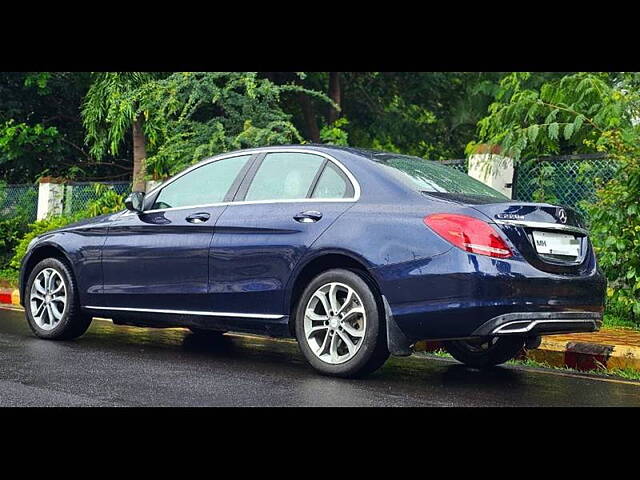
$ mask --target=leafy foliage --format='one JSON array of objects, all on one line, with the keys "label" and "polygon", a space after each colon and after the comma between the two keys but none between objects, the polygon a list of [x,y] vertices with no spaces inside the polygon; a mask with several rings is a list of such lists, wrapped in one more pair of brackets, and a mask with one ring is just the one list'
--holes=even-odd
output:
[{"label": "leafy foliage", "polygon": [[108,174],[113,166],[95,163],[83,147],[84,133],[80,113],[80,107],[90,82],[90,74],[81,72],[0,72],[0,143],[0,178],[12,183],[28,183],[40,176],[98,176]]},{"label": "leafy foliage", "polygon": [[492,97],[497,80],[503,75],[499,73],[425,72],[346,72],[342,113],[350,121],[347,130],[351,145],[368,148],[381,149],[424,157],[436,160],[462,158],[465,146],[475,135],[476,122],[484,115]]},{"label": "leafy foliage", "polygon": [[54,127],[45,127],[39,123],[32,126],[22,123],[16,124],[13,119],[9,119],[0,128],[0,154],[6,161],[15,160],[29,150],[41,154],[47,152],[55,142],[56,138],[59,134],[58,130]]},{"label": "leafy foliage", "polygon": [[[135,119],[139,113],[143,113],[148,119],[148,112],[139,112],[137,91],[147,83],[152,81],[156,75],[145,72],[103,72],[94,75],[93,83],[89,89],[82,109],[83,123],[86,130],[86,142],[91,146],[90,153],[99,159],[108,153],[116,155],[121,151],[122,145]],[[152,140],[156,137],[153,123],[146,123],[146,132]]]},{"label": "leafy foliage", "polygon": [[125,195],[119,194],[110,186],[102,184],[95,184],[94,187],[97,197],[94,201],[89,202],[85,210],[85,214],[90,217],[111,213],[123,210],[125,208],[124,201]]},{"label": "leafy foliage", "polygon": [[59,216],[52,216],[29,224],[25,233],[20,237],[15,246],[12,253],[11,259],[8,264],[8,268],[18,271],[23,257],[26,253],[29,243],[36,237],[51,230],[62,227],[68,224],[78,220],[83,217],[83,213],[70,216],[61,215]]},{"label": "leafy foliage", "polygon": [[[524,72],[515,72],[504,77],[496,94],[496,101],[489,106],[489,114],[479,122],[479,136],[484,141],[500,145],[514,158],[534,158],[543,154],[587,153],[606,150],[607,139],[603,132],[631,124],[632,112],[629,108],[628,98],[624,99],[615,79],[609,74],[578,73],[564,76],[552,77],[532,88],[526,84],[531,83],[531,74]],[[467,152],[476,145],[472,142]]]},{"label": "leafy foliage", "polygon": [[620,159],[623,165],[617,177],[612,180],[598,192],[598,200],[595,205],[587,207],[592,222],[591,235],[601,266],[605,271],[609,280],[608,297],[612,312],[622,316],[631,314],[640,324],[640,162],[637,156],[640,152],[636,150],[635,154]]},{"label": "leafy foliage", "polygon": [[278,85],[251,72],[186,72],[173,74],[167,78],[151,82],[138,91],[141,111],[145,112],[150,122],[161,125],[153,153],[148,159],[148,169],[155,178],[162,178],[175,173],[190,164],[217,153],[237,149],[259,146],[303,142],[303,139],[288,114],[283,111],[280,104],[282,96],[290,92],[298,92],[328,101],[323,94],[292,84]]},{"label": "leafy foliage", "polygon": [[28,225],[23,216],[15,216],[1,221],[0,222],[0,268],[7,265],[12,257],[14,250],[20,241],[20,240],[28,231]]},{"label": "leafy foliage", "polygon": [[[339,106],[328,99],[330,72],[266,72],[262,73],[228,72],[199,73],[139,72],[6,72],[0,74],[0,151],[0,177],[12,183],[28,183],[40,176],[54,176],[80,180],[110,180],[130,178],[132,173],[133,143],[132,120],[142,118],[148,153],[153,157],[151,175],[163,177],[198,158],[227,149],[270,144],[317,141],[373,148],[381,148],[438,159],[462,157],[464,147],[474,135],[475,123],[483,115],[503,73],[341,72],[342,101]],[[335,106],[343,123],[337,128],[328,112]],[[317,122],[314,136],[306,127]]]},{"label": "leafy foliage", "polygon": [[345,129],[348,125],[348,121],[345,117],[337,119],[332,125],[327,125],[322,128],[320,132],[320,138],[323,143],[333,145],[344,146],[348,146],[348,133]]}]

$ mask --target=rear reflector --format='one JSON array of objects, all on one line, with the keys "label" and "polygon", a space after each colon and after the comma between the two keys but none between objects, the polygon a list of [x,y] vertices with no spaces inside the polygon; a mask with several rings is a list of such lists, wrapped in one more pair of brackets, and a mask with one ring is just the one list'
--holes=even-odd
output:
[{"label": "rear reflector", "polygon": [[433,214],[424,218],[424,223],[442,237],[457,247],[469,252],[500,258],[508,258],[512,256],[510,249],[499,235],[488,223],[473,217],[463,215],[451,214]]}]

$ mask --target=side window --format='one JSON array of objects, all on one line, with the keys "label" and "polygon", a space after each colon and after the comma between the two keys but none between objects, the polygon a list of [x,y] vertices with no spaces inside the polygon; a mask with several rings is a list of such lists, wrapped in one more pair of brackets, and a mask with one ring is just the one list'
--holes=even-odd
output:
[{"label": "side window", "polygon": [[253,179],[245,197],[246,201],[289,199],[302,199],[306,198],[320,167],[326,159],[317,155],[302,153],[282,152],[284,153],[270,153],[264,158]]},{"label": "side window", "polygon": [[160,209],[181,207],[195,205],[203,205],[222,202],[237,176],[252,155],[244,155],[215,161],[204,165],[192,171],[177,179],[162,189],[151,209]]},{"label": "side window", "polygon": [[346,177],[333,163],[329,162],[324,169],[312,193],[312,198],[322,198],[326,199],[337,198],[345,198],[353,195],[353,188]]}]

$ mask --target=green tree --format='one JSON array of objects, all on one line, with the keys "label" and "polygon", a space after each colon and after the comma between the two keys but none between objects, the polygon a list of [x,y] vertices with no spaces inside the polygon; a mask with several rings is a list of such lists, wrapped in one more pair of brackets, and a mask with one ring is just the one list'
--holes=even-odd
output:
[{"label": "green tree", "polygon": [[86,142],[91,146],[90,153],[100,160],[107,153],[114,155],[118,154],[129,133],[131,134],[133,149],[133,190],[145,191],[145,161],[147,154],[147,137],[154,138],[154,123],[146,121],[148,117],[148,111],[140,110],[140,99],[138,93],[143,87],[159,75],[145,72],[109,72],[95,74],[93,81],[87,93],[82,113],[86,135]]},{"label": "green tree", "polygon": [[0,77],[0,178],[10,183],[26,183],[34,181],[37,177],[46,175],[72,177],[77,176],[108,177],[119,171],[121,166],[112,166],[113,160],[109,159],[107,164],[95,163],[83,145],[84,136],[80,108],[90,81],[89,73],[79,72],[1,72]]},{"label": "green tree", "polygon": [[137,91],[141,109],[148,113],[147,122],[160,125],[153,151],[148,160],[149,173],[158,178],[166,177],[207,156],[235,149],[305,141],[287,113],[282,108],[283,97],[303,95],[329,102],[324,94],[303,87],[293,82],[281,85],[277,85],[267,78],[261,78],[254,72],[183,72],[148,83]]},{"label": "green tree", "polygon": [[[292,114],[292,120],[306,138],[314,142],[325,142],[327,137],[320,132],[342,130],[352,146],[389,150],[436,159],[462,158],[467,143],[474,138],[477,121],[485,115],[498,81],[504,75],[500,73],[424,72],[305,72],[304,76],[295,81],[303,87],[317,91],[327,92],[334,104],[328,105],[320,100],[304,95],[289,98],[283,104],[283,109]],[[278,84],[294,81],[296,77],[294,73],[270,72],[262,74]],[[343,120],[339,128],[334,123],[338,120]]]}]

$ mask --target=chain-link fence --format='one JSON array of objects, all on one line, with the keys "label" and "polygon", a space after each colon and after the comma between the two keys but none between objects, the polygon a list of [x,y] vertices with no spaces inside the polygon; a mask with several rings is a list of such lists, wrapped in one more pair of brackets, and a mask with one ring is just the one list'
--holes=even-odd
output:
[{"label": "chain-link fence", "polygon": [[516,168],[514,198],[519,200],[539,202],[546,202],[574,207],[584,212],[582,202],[593,203],[596,199],[596,190],[615,176],[618,166],[615,161],[603,155],[595,154],[593,155],[576,155],[542,158],[523,163]]},{"label": "chain-link fence", "polygon": [[97,192],[96,185],[105,185],[111,188],[119,194],[129,194],[131,191],[131,184],[127,182],[103,182],[99,183],[91,182],[68,183],[65,187],[63,203],[64,203],[64,212],[67,214],[73,214],[83,210],[87,207],[90,202],[95,200],[101,195]]},{"label": "chain-link fence", "polygon": [[[536,202],[546,202],[573,207],[584,213],[583,203],[593,203],[596,199],[596,190],[614,177],[619,165],[613,160],[601,154],[588,154],[586,155],[572,155],[540,158],[522,163],[515,168],[513,198],[518,200]],[[468,171],[468,160],[448,160],[441,163],[465,173]]]},{"label": "chain-link fence", "polygon": [[0,220],[6,219],[17,216],[23,216],[27,221],[31,222],[36,221],[38,197],[38,186],[29,184],[19,185],[4,185],[0,184]]},{"label": "chain-link fence", "polygon": [[445,165],[451,168],[453,168],[461,172],[466,174],[468,171],[468,160],[464,159],[455,159],[451,160],[445,160],[438,162]]}]

